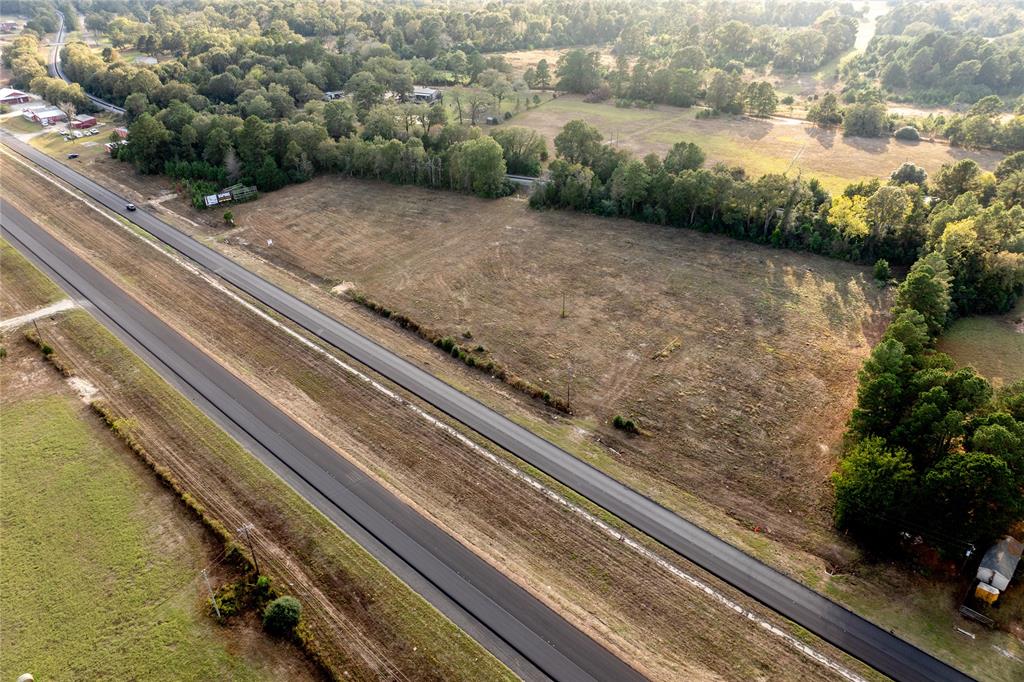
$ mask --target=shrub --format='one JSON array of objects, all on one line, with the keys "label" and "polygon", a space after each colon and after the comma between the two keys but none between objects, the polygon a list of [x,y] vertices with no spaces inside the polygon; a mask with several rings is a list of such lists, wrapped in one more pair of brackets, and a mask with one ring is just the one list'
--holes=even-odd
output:
[{"label": "shrub", "polygon": [[264,612],[263,625],[267,631],[275,634],[286,635],[291,633],[298,623],[301,615],[301,605],[298,600],[290,596],[282,596],[269,603]]},{"label": "shrub", "polygon": [[6,347],[0,346],[0,360],[5,359],[7,356],[7,351]]},{"label": "shrub", "polygon": [[503,115],[503,119],[507,120],[511,119],[513,115],[511,111],[505,111]]},{"label": "shrub", "polygon": [[223,217],[224,222],[230,225],[234,225],[233,212],[229,210],[224,212]]},{"label": "shrub", "polygon": [[917,129],[913,126],[903,126],[895,131],[894,136],[897,139],[911,141],[920,141],[920,135]]},{"label": "shrub", "polygon": [[884,259],[878,259],[874,265],[874,276],[876,280],[883,281],[888,281],[891,277],[891,270],[888,261]]},{"label": "shrub", "polygon": [[40,347],[41,351],[44,355],[48,357],[54,353],[54,349],[50,345],[43,343]]},{"label": "shrub", "polygon": [[625,418],[620,415],[616,415],[613,419],[613,426],[618,429],[629,433],[636,434],[640,432],[634,421],[630,419]]}]

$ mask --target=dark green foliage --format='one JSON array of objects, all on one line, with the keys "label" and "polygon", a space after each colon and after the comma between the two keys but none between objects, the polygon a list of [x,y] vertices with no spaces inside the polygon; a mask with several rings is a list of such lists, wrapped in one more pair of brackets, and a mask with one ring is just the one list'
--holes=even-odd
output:
[{"label": "dark green foliage", "polygon": [[894,531],[906,517],[910,507],[915,486],[915,474],[909,455],[902,449],[887,449],[884,438],[872,437],[860,441],[845,454],[832,478],[835,491],[834,519],[838,528],[849,531],[866,543],[881,547],[895,543]]},{"label": "dark green foliage", "polygon": [[283,596],[275,599],[268,604],[263,614],[263,626],[269,633],[280,635],[288,635],[292,633],[300,620],[302,608],[298,600],[290,596]]},{"label": "dark green foliage", "polygon": [[892,277],[890,265],[888,261],[884,259],[878,259],[873,266],[873,273],[875,279],[881,282],[886,282]]},{"label": "dark green foliage", "polygon": [[615,428],[632,434],[639,434],[639,429],[632,419],[625,418],[620,415],[616,415],[613,419],[612,423]]},{"label": "dark green foliage", "polygon": [[859,373],[857,403],[850,420],[851,445],[833,478],[836,492],[835,520],[838,526],[856,535],[862,542],[879,549],[895,549],[905,537],[919,536],[949,556],[962,555],[970,547],[982,547],[1024,516],[1024,425],[1023,383],[995,396],[989,383],[969,368],[956,370],[949,358],[931,350],[935,337],[940,333],[949,311],[949,275],[944,257],[935,251],[917,261],[897,292],[897,315]]},{"label": "dark green foliage", "polygon": [[917,129],[912,126],[902,126],[894,132],[893,136],[897,139],[908,141],[920,141],[920,135]]}]

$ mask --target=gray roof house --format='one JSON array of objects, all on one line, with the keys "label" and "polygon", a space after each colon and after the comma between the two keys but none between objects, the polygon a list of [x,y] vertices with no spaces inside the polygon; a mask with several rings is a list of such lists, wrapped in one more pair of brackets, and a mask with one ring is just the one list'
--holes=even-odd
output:
[{"label": "gray roof house", "polygon": [[1014,574],[1024,551],[1024,544],[1009,536],[1005,536],[988,550],[983,557],[976,576],[980,582],[990,585],[1001,592],[1005,590]]}]

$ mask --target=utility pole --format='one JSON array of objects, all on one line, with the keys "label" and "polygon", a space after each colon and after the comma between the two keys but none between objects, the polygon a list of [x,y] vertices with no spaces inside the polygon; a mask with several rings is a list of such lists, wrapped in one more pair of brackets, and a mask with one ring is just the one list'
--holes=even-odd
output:
[{"label": "utility pole", "polygon": [[247,522],[237,529],[240,534],[244,536],[250,548],[252,556],[254,567],[258,575],[260,575],[260,570],[258,565],[257,556],[251,534],[254,529],[254,525]]},{"label": "utility pole", "polygon": [[563,290],[562,295],[562,301],[561,318],[563,319],[567,317],[566,308],[566,294]]},{"label": "utility pole", "polygon": [[204,568],[202,572],[203,577],[207,586],[211,601],[218,619],[219,620],[221,619],[221,615],[215,599],[214,593],[209,579],[208,570]]}]

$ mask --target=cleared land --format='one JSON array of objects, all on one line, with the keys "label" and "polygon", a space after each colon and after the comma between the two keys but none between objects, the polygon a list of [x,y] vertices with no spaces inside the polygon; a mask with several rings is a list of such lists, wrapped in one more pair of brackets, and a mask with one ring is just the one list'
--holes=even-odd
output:
[{"label": "cleared land", "polygon": [[1002,316],[981,316],[965,318],[957,321],[941,336],[939,349],[949,354],[961,365],[971,366],[998,385],[1005,385],[1024,378],[1024,298],[1014,310]]},{"label": "cleared land", "polygon": [[44,306],[65,297],[61,290],[26,260],[7,242],[0,238],[0,319],[6,319]]},{"label": "cleared land", "polygon": [[0,504],[4,531],[0,540],[0,608],[4,615],[3,644],[0,648],[0,676],[10,680],[29,670],[39,679],[178,679],[185,669],[197,679],[318,679],[315,670],[293,646],[265,637],[253,619],[225,629],[211,620],[198,571],[213,564],[212,580],[234,579],[229,568],[215,565],[220,555],[207,531],[189,516],[180,501],[100,422],[30,344],[17,337],[0,365],[0,417],[4,433],[0,461],[4,475]]},{"label": "cleared land", "polygon": [[[825,670],[764,629],[722,607],[701,590],[656,565],[456,439],[373,389],[325,356],[311,351],[232,302],[116,225],[83,210],[73,220],[46,208],[60,191],[9,173],[16,185],[13,190],[54,232],[299,420],[487,558],[656,679],[749,678],[766,676],[785,679],[829,677]],[[80,328],[72,334],[55,329],[58,350],[80,367],[93,367],[89,378],[99,385],[123,388],[137,370],[105,351],[106,340],[75,341],[85,335]],[[222,486],[238,489],[228,466],[203,454],[198,467],[170,458],[174,467],[186,467],[183,479],[194,482],[205,497]],[[303,544],[304,536],[258,507],[257,513],[271,540]],[[135,388],[122,405],[131,414],[147,406],[157,417],[170,411]],[[178,438],[174,425],[154,435],[152,442]],[[319,553],[302,550],[296,558],[324,565]],[[715,587],[730,598],[745,604],[745,598],[722,586]],[[330,572],[317,572],[316,578],[337,586]],[[716,628],[702,626],[710,613],[715,614]],[[775,623],[774,617],[755,607],[759,617]],[[844,661],[842,655],[818,643],[831,656]],[[448,640],[435,636],[434,651]],[[478,376],[467,371],[462,380],[474,381]]]},{"label": "cleared land", "polygon": [[553,139],[569,120],[581,118],[597,127],[607,140],[640,156],[653,152],[663,156],[677,141],[692,141],[707,152],[707,166],[719,162],[742,166],[752,178],[767,173],[802,172],[805,178],[817,177],[829,191],[839,191],[851,182],[887,175],[905,161],[912,161],[934,174],[942,164],[973,157],[983,168],[991,170],[1004,157],[1001,153],[989,151],[970,151],[934,142],[909,142],[886,138],[844,137],[840,131],[823,129],[792,119],[760,119],[727,116],[711,119],[696,119],[697,110],[663,106],[652,109],[619,108],[610,103],[587,104],[578,96],[565,95],[513,117],[507,124],[532,128],[545,135],[553,154]]}]

